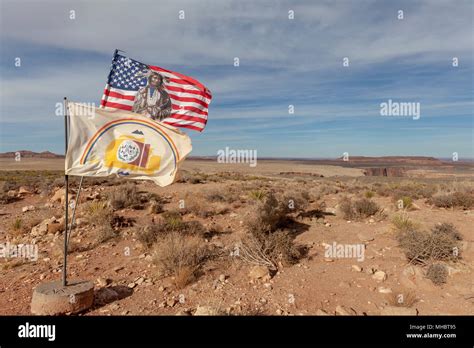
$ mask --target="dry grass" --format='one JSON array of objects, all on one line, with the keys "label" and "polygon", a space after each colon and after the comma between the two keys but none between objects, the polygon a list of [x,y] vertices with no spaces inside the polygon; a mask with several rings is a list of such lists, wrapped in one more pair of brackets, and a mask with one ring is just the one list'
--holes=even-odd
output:
[{"label": "dry grass", "polygon": [[448,272],[447,268],[444,264],[434,263],[436,264],[431,264],[428,268],[426,275],[426,277],[432,281],[435,285],[441,285],[447,282]]},{"label": "dry grass", "polygon": [[168,234],[158,241],[154,246],[152,257],[153,257],[153,262],[157,267],[160,274],[164,276],[173,276],[176,287],[183,287],[193,281],[198,274],[205,261],[211,258],[211,253],[203,243],[201,238],[190,236],[186,236],[178,232],[173,232]]},{"label": "dry grass", "polygon": [[109,193],[108,197],[111,205],[113,209],[117,210],[126,208],[139,209],[143,208],[141,197],[139,193],[135,184],[128,183],[126,184],[114,189]]},{"label": "dry grass", "polygon": [[390,306],[401,307],[406,307],[408,308],[413,306],[418,300],[414,291],[408,290],[397,290],[399,291],[395,291],[387,296],[388,303]]},{"label": "dry grass", "polygon": [[191,213],[202,218],[206,218],[211,216],[225,214],[229,212],[229,208],[227,203],[214,203],[210,204],[206,197],[201,193],[188,193],[184,199],[184,208],[180,209],[185,215]]},{"label": "dry grass", "polygon": [[264,265],[273,269],[277,268],[280,263],[285,266],[296,263],[300,258],[304,256],[304,250],[295,245],[293,240],[294,236],[284,228],[293,220],[288,215],[291,210],[285,199],[278,201],[273,193],[269,192],[263,202],[259,202],[247,224],[249,235],[241,241],[240,256],[244,261],[254,264]]},{"label": "dry grass", "polygon": [[[399,245],[404,251],[407,258],[410,262],[426,264],[433,261],[457,261],[460,257],[460,248],[459,241],[456,237],[461,236],[450,228],[448,232],[435,227],[431,232],[427,232],[415,230],[409,230],[399,233],[398,237]],[[445,224],[441,226],[447,226]]]},{"label": "dry grass", "polygon": [[392,219],[392,223],[397,231],[401,232],[402,233],[409,231],[417,230],[419,228],[419,224],[416,223],[411,220],[405,213],[395,215]]},{"label": "dry grass", "polygon": [[110,239],[115,237],[117,235],[112,226],[114,216],[112,210],[106,202],[100,201],[93,201],[86,205],[85,209],[85,213],[88,219],[91,223],[97,227],[96,238],[96,243],[100,244]]},{"label": "dry grass", "polygon": [[349,198],[345,197],[340,203],[340,209],[343,214],[344,219],[351,220],[355,220],[377,215],[382,215],[383,211],[378,205],[378,204],[371,200],[366,198],[363,198],[359,200],[353,201]]},{"label": "dry grass", "polygon": [[432,197],[429,201],[432,204],[437,207],[444,208],[453,208],[458,207],[464,209],[469,209],[474,206],[474,194],[471,192],[452,192],[454,193],[443,194]]},{"label": "dry grass", "polygon": [[142,243],[145,248],[150,248],[160,239],[171,233],[176,232],[184,235],[202,237],[206,234],[206,230],[202,224],[198,221],[184,221],[181,215],[175,211],[170,211],[162,214],[161,219],[154,224],[145,226],[144,228],[139,228],[136,232],[137,239]]}]

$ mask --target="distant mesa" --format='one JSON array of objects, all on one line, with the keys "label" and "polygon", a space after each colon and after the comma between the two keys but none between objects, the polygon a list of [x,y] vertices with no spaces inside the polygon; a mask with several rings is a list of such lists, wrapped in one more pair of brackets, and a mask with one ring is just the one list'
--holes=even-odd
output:
[{"label": "distant mesa", "polygon": [[37,152],[26,150],[21,150],[19,151],[0,153],[0,158],[16,158],[16,153],[20,153],[21,158],[35,158],[54,159],[58,159],[63,158],[66,156],[56,154],[49,151]]}]

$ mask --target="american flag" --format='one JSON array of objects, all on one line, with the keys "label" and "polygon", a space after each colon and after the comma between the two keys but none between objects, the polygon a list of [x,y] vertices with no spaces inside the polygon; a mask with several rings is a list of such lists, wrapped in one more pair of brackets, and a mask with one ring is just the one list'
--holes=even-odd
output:
[{"label": "american flag", "polygon": [[101,107],[108,109],[121,109],[140,113],[158,121],[177,127],[182,127],[202,131],[207,123],[208,113],[208,108],[212,98],[212,94],[204,85],[190,77],[155,66],[147,65],[121,55],[116,50],[112,63],[111,69],[101,102]]}]

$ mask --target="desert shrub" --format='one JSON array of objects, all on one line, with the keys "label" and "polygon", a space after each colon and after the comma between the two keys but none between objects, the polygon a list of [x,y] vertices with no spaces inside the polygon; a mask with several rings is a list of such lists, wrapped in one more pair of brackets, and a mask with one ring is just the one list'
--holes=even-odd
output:
[{"label": "desert shrub", "polygon": [[248,228],[251,233],[256,235],[268,233],[272,232],[286,225],[288,221],[287,212],[288,210],[286,204],[281,204],[276,198],[273,193],[269,193],[264,201],[258,203],[257,210],[256,208],[252,217],[248,220],[247,225]]},{"label": "desert shrub", "polygon": [[292,211],[302,211],[306,209],[309,205],[311,198],[308,192],[302,191],[295,191],[297,192],[289,193],[285,193],[280,201],[287,206],[287,212]]},{"label": "desert shrub", "polygon": [[239,196],[232,187],[226,187],[225,188],[217,189],[212,189],[207,192],[205,196],[206,200],[210,202],[232,203],[233,202],[239,200]]},{"label": "desert shrub", "polygon": [[164,211],[164,208],[162,203],[158,201],[154,200],[151,200],[149,205],[148,208],[148,213],[153,214],[158,214]]},{"label": "desert shrub", "polygon": [[262,201],[264,200],[266,196],[266,192],[263,190],[253,190],[249,192],[249,197],[254,200],[258,201]]},{"label": "desert shrub", "polygon": [[399,291],[395,291],[388,295],[388,301],[389,305],[397,307],[412,307],[417,301],[416,295],[414,291],[401,290]]},{"label": "desert shrub", "polygon": [[0,192],[0,204],[8,204],[14,202],[18,200],[18,198],[14,196],[11,196],[4,192]]},{"label": "desert shrub", "polygon": [[204,218],[229,212],[229,206],[225,203],[219,203],[209,204],[203,194],[199,193],[188,193],[184,199],[184,208],[180,209],[181,213],[187,214],[191,213],[197,216]]},{"label": "desert shrub", "polygon": [[438,224],[433,227],[432,229],[432,233],[435,234],[440,234],[448,236],[454,240],[458,240],[459,241],[463,239],[461,234],[460,233],[454,225],[450,223],[441,223],[443,224]]},{"label": "desert shrub", "polygon": [[432,281],[435,285],[441,285],[447,282],[448,272],[447,268],[444,264],[434,263],[436,264],[431,264],[428,268],[426,275],[426,277]]},{"label": "desert shrub", "polygon": [[375,193],[372,191],[366,191],[364,195],[365,195],[365,198],[369,199],[374,197]]},{"label": "desert shrub", "polygon": [[138,209],[143,208],[141,198],[135,185],[130,183],[114,189],[109,193],[109,197],[110,204],[114,210],[128,208]]},{"label": "desert shrub", "polygon": [[396,201],[405,196],[413,199],[430,198],[437,190],[436,186],[427,184],[419,183],[390,183],[379,186],[376,191],[380,196],[392,196],[394,199]]},{"label": "desert shrub", "polygon": [[285,200],[279,202],[273,193],[269,192],[263,202],[257,202],[258,206],[253,215],[249,220],[247,224],[249,235],[242,240],[240,255],[244,261],[255,264],[265,265],[273,269],[278,267],[280,261],[284,266],[296,263],[300,258],[304,256],[304,250],[294,244],[294,236],[288,231],[283,229],[293,220],[288,215],[291,210],[287,205]]},{"label": "desert shrub", "polygon": [[411,220],[409,218],[406,214],[396,214],[392,219],[392,223],[396,229],[400,232],[405,232],[415,230],[419,229],[419,225]]},{"label": "desert shrub", "polygon": [[398,210],[399,209],[405,209],[410,210],[413,206],[413,200],[411,197],[407,196],[403,196],[395,200]]},{"label": "desert shrub", "polygon": [[441,233],[437,233],[414,230],[409,230],[398,235],[399,246],[403,249],[407,258],[410,262],[421,263],[425,264],[432,260],[446,261],[450,260],[455,262],[459,257],[459,245],[458,240],[454,239],[452,235]]},{"label": "desert shrub", "polygon": [[195,172],[191,173],[183,170],[184,171],[180,171],[179,178],[176,182],[185,183],[196,184],[200,184],[205,182],[207,178],[207,175],[203,173],[199,172]]},{"label": "desert shrub", "polygon": [[95,225],[98,229],[96,236],[96,243],[102,243],[116,236],[116,233],[112,227],[113,215],[112,209],[108,206],[107,202],[101,201],[93,201],[86,205],[85,212],[87,216],[89,221]]},{"label": "desert shrub", "polygon": [[175,286],[182,287],[193,281],[204,262],[211,258],[211,253],[198,237],[186,236],[178,232],[173,232],[168,234],[155,244],[152,255],[153,259],[153,263],[157,266],[158,270],[162,275],[171,276],[175,277]]},{"label": "desert shrub", "polygon": [[159,240],[169,234],[175,232],[179,233],[183,235],[203,237],[207,232],[204,226],[198,221],[184,221],[181,215],[175,211],[170,211],[162,214],[162,216],[160,220],[154,224],[144,226],[143,228],[139,228],[136,232],[136,236],[145,248],[150,248]]},{"label": "desert shrub", "polygon": [[345,197],[340,203],[340,209],[345,219],[359,219],[364,218],[378,214],[382,213],[382,209],[373,201],[366,198],[363,198],[359,200],[353,201],[349,198]]},{"label": "desert shrub", "polygon": [[249,263],[259,265],[263,265],[276,270],[280,261],[284,267],[285,266],[295,264],[304,255],[304,251],[293,243],[293,237],[289,231],[282,230],[278,230],[271,233],[257,235],[253,233],[243,240],[239,249],[239,255],[241,259]]},{"label": "desert shrub", "polygon": [[437,207],[444,208],[450,208],[459,207],[465,209],[469,209],[474,206],[474,194],[467,192],[452,192],[454,193],[445,194],[434,196],[428,201]]}]

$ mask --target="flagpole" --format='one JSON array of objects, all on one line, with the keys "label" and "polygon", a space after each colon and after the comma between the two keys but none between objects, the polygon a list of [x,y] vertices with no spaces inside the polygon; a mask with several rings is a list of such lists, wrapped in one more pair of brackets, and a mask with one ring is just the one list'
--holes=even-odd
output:
[{"label": "flagpole", "polygon": [[[68,198],[68,189],[69,183],[68,176],[65,172],[65,220],[64,243],[63,267],[62,278],[62,282],[63,286],[67,286],[67,261],[68,239],[68,209],[69,205]],[[67,101],[67,97],[64,97],[64,109],[65,131],[65,156],[67,155],[68,145],[68,124]]]}]

